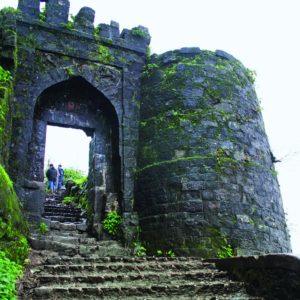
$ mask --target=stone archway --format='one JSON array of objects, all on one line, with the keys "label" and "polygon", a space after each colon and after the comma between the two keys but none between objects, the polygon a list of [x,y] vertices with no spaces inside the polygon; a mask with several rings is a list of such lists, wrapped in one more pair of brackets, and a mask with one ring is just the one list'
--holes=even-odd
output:
[{"label": "stone archway", "polygon": [[109,207],[112,202],[117,201],[121,204],[120,174],[121,170],[119,151],[119,133],[118,118],[114,108],[106,97],[85,80],[81,77],[77,76],[53,85],[42,92],[37,101],[34,112],[33,131],[28,153],[28,165],[26,177],[39,182],[43,181],[44,175],[44,159],[47,124],[65,127],[84,129],[85,133],[93,138],[90,144],[89,181],[89,200],[93,214],[93,219],[92,221],[95,225],[101,222],[103,216],[101,214],[105,207]]}]

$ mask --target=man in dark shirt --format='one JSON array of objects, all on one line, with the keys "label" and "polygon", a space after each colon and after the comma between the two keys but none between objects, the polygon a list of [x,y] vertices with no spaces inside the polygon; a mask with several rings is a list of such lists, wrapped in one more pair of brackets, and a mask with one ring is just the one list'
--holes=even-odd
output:
[{"label": "man in dark shirt", "polygon": [[58,167],[58,180],[57,191],[62,187],[64,178],[64,169],[63,169],[61,164],[59,164]]},{"label": "man in dark shirt", "polygon": [[55,191],[57,176],[57,171],[54,167],[53,164],[50,164],[50,168],[47,170],[46,175],[47,178],[49,183],[49,187],[50,193],[54,193]]}]

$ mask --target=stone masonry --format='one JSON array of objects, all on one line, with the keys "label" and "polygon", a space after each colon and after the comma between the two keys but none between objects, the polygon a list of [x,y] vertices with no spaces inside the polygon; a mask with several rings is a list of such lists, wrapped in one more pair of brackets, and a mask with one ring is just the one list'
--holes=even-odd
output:
[{"label": "stone masonry", "polygon": [[140,26],[120,32],[118,23],[93,25],[95,11],[84,6],[71,22],[68,18],[69,0],[50,0],[46,2],[46,11],[40,11],[40,0],[19,0],[18,11],[10,9],[1,11],[0,42],[0,64],[10,71],[14,77],[13,126],[9,157],[9,172],[28,219],[39,223],[44,212],[45,195],[44,188],[44,157],[47,125],[81,129],[92,138],[90,146],[88,196],[90,214],[88,222],[96,235],[101,239],[101,223],[104,217],[103,212],[110,208],[110,204],[117,201],[123,218],[123,241],[128,245],[140,237],[150,251],[173,249],[179,255],[214,256],[230,245],[236,254],[256,254],[291,251],[279,187],[268,141],[253,84],[253,75],[238,60],[223,51],[210,52],[194,48],[184,48],[159,55],[148,56],[150,37],[147,28]]}]

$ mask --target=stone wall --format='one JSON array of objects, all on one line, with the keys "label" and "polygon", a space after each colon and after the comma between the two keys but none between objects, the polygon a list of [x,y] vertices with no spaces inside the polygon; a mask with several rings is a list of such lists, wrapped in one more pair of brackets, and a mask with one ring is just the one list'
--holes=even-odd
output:
[{"label": "stone wall", "polygon": [[[5,26],[1,28],[1,46],[16,68],[14,76],[14,102],[13,139],[11,145],[9,171],[14,181],[20,197],[33,215],[33,219],[38,220],[41,212],[43,193],[40,189],[37,195],[35,187],[42,187],[44,168],[43,164],[47,124],[77,128],[97,134],[98,121],[97,110],[101,110],[107,120],[115,119],[114,127],[108,126],[106,135],[98,135],[107,149],[106,153],[94,153],[93,159],[103,154],[108,172],[117,173],[107,177],[106,186],[90,188],[104,188],[104,193],[117,194],[122,212],[129,214],[132,212],[132,203],[134,187],[134,171],[136,167],[136,154],[138,135],[140,84],[141,73],[146,59],[147,47],[150,41],[148,30],[141,26],[120,32],[118,23],[112,21],[110,25],[102,23],[95,27],[93,23],[95,12],[87,7],[82,8],[73,20],[68,20],[69,0],[55,0],[47,2],[45,11],[40,11],[40,1],[19,0],[18,11],[5,11]],[[76,99],[76,106],[84,109],[80,111],[71,111],[65,104],[72,102],[70,91],[49,105],[50,96],[42,97],[49,89],[54,97],[55,87],[65,84],[72,89],[72,80],[84,82],[83,86],[88,86],[84,92],[88,99]],[[88,89],[97,91],[97,97],[91,100],[88,95]],[[83,111],[87,105],[92,111],[92,115]],[[109,142],[102,136],[108,136],[112,132]],[[33,212],[32,202],[37,209]],[[43,113],[38,114],[37,107]],[[88,103],[94,101],[94,106]]]},{"label": "stone wall", "polygon": [[290,247],[280,193],[269,145],[265,132],[259,104],[253,86],[254,79],[251,72],[230,55],[222,51],[211,52],[193,48],[185,48],[153,57],[144,72],[143,91],[141,109],[139,157],[137,174],[138,182],[135,203],[139,214],[143,237],[148,243],[148,248],[159,249],[173,249],[176,253],[194,255],[213,256],[229,244],[234,248],[236,254],[252,254],[274,252],[290,252]]},{"label": "stone wall", "polygon": [[148,250],[173,250],[176,254],[214,256],[230,246],[234,248],[236,254],[249,254],[291,251],[276,174],[257,99],[253,86],[253,74],[232,56],[222,51],[211,52],[193,48],[185,48],[160,55],[153,55],[146,65],[148,45],[150,41],[148,30],[141,26],[120,32],[118,23],[93,25],[95,11],[86,7],[82,8],[72,21],[68,19],[69,0],[53,0],[46,2],[46,11],[40,11],[40,0],[19,0],[19,11],[8,9],[2,11],[0,17],[0,64],[12,72],[13,78],[8,90],[0,89],[1,98],[9,99],[12,123],[9,118],[4,163],[8,165],[10,174],[25,209],[32,220],[39,221],[43,211],[44,191],[44,155],[47,124],[81,129],[91,136],[89,180],[91,213],[94,226],[100,233],[103,207],[117,199],[124,218],[123,229],[127,245],[136,239],[139,231],[138,221],[142,230],[141,240],[146,241]]}]

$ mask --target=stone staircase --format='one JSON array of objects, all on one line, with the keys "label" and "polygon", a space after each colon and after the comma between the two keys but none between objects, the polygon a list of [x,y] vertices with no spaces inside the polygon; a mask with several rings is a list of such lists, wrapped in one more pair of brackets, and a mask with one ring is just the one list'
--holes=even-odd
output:
[{"label": "stone staircase", "polygon": [[70,205],[64,205],[62,202],[62,195],[60,194],[55,194],[51,195],[48,195],[45,202],[44,207],[44,212],[43,217],[46,219],[52,220],[53,221],[66,222],[81,223],[85,221],[84,214],[84,210],[83,212],[80,208],[76,208]]},{"label": "stone staircase", "polygon": [[[263,299],[247,295],[244,283],[231,280],[226,271],[219,271],[213,262],[206,262],[200,258],[186,257],[134,257],[115,240],[99,241],[87,235],[85,220],[74,216],[74,222],[69,222],[67,216],[75,214],[69,207],[65,208],[58,199],[53,199],[46,204],[49,205],[45,213],[50,231],[44,235],[32,232],[30,242],[33,249],[31,261],[26,273],[23,285],[23,291],[19,293],[19,299],[29,300],[34,299],[78,299],[194,299],[213,300],[232,299],[236,300],[249,299]],[[57,212],[64,222],[58,222],[55,213]]]}]

